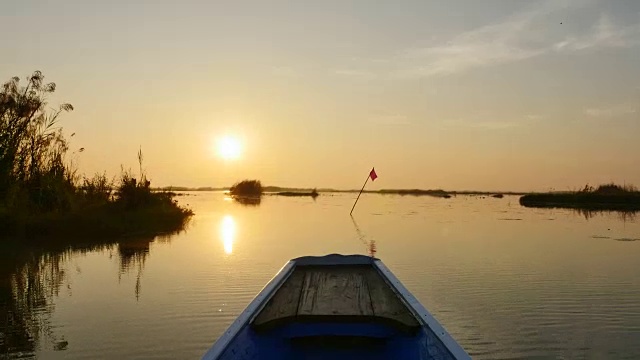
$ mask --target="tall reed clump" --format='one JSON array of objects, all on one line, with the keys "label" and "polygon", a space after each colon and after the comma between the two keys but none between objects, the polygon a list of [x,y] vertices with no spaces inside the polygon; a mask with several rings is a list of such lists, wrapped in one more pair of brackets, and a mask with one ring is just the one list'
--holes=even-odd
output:
[{"label": "tall reed clump", "polygon": [[138,152],[139,174],[139,179],[135,178],[130,171],[123,170],[122,168],[120,182],[116,190],[116,204],[128,210],[138,209],[153,205],[154,200],[158,200],[160,198],[152,193],[150,186],[150,182],[147,178],[146,174],[143,169],[143,154],[141,148]]},{"label": "tall reed clump", "polygon": [[[52,111],[47,105],[47,97],[57,89],[55,83],[45,83],[41,72],[37,71],[27,78],[26,84],[22,86],[18,77],[14,77],[2,85],[0,92],[0,234],[53,236],[57,235],[108,236],[140,232],[151,233],[179,230],[193,212],[179,206],[169,193],[153,193],[142,167],[143,155],[140,149],[138,156],[140,175],[138,180],[128,171],[123,171],[117,185],[104,174],[97,174],[90,178],[80,177],[68,158],[70,147],[58,123],[61,113],[73,111],[73,105],[65,103]],[[84,147],[70,153],[81,153]]]},{"label": "tall reed clump", "polygon": [[33,212],[65,210],[70,208],[75,189],[76,173],[65,163],[65,155],[69,149],[68,143],[58,125],[59,116],[64,112],[73,111],[72,104],[63,104],[54,110],[47,109],[47,97],[57,89],[55,83],[45,83],[41,72],[37,71],[27,78],[26,86],[20,86],[20,80],[17,76],[3,84],[0,93],[0,202],[16,211]]}]

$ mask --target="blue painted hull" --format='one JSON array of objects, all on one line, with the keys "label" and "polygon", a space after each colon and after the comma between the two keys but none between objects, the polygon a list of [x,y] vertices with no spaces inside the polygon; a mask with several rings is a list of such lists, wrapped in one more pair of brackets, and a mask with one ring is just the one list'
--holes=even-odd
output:
[{"label": "blue painted hull", "polygon": [[[411,359],[421,360],[434,359],[442,360],[457,359],[471,359],[457,343],[408,291],[380,260],[360,255],[343,256],[334,254],[321,257],[305,257],[291,260],[258,295],[247,308],[204,356],[205,360],[268,359]],[[324,267],[354,266],[372,266],[381,276],[415,318],[419,326],[404,328],[393,322],[381,317],[367,316],[339,316],[313,317],[313,321],[307,321],[304,317],[296,316],[266,328],[258,328],[253,322],[268,302],[287,280],[297,267],[305,266]]]}]

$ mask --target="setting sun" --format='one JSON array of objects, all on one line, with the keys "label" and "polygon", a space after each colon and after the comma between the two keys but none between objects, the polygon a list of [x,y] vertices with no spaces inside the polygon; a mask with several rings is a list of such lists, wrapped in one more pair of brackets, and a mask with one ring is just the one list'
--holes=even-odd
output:
[{"label": "setting sun", "polygon": [[241,151],[241,144],[239,140],[233,137],[227,136],[219,139],[217,143],[217,152],[220,157],[226,160],[231,160],[239,158]]}]

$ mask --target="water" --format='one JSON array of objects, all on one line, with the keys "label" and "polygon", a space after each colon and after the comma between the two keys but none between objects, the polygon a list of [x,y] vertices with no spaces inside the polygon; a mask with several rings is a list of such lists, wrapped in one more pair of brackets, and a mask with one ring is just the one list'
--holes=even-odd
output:
[{"label": "water", "polygon": [[378,255],[475,359],[527,358],[550,359],[640,358],[640,239],[640,220],[614,213],[582,214],[567,210],[522,208],[516,197],[494,198],[461,195],[450,199],[363,194],[354,213],[354,222],[348,215],[355,194],[322,195],[315,201],[309,198],[264,197],[259,206],[245,206],[225,199],[221,193],[194,193],[178,198],[197,212],[186,232],[164,238],[143,239],[124,245],[48,252],[23,252],[0,255],[0,358],[30,357],[75,359],[128,358],[160,359],[199,358],[288,259],[299,256],[333,253],[368,253],[373,243]]}]

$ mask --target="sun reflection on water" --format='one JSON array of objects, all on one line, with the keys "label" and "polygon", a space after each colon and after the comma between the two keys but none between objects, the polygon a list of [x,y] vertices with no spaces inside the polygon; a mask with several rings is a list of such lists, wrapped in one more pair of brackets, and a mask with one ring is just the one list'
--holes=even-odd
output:
[{"label": "sun reflection on water", "polygon": [[226,214],[223,218],[220,225],[220,230],[221,238],[223,243],[225,254],[231,254],[233,250],[233,243],[235,238],[236,230],[236,225],[234,220],[232,216]]}]

